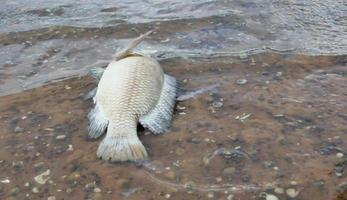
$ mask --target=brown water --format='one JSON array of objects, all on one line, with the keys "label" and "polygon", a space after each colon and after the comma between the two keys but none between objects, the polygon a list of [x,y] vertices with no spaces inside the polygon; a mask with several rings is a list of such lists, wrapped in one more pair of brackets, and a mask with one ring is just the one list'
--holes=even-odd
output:
[{"label": "brown water", "polygon": [[[342,1],[328,1],[323,4],[318,1],[193,1],[189,3],[182,1],[121,1],[116,4],[111,1],[96,3],[92,1],[37,1],[18,1],[6,1],[0,8],[0,83],[0,177],[0,199],[68,199],[263,199],[275,196],[279,199],[303,199],[308,200],[347,199],[347,134],[347,74],[346,4]],[[163,135],[153,135],[139,127],[139,134],[150,155],[150,161],[143,163],[109,164],[96,158],[96,149],[100,141],[86,141],[85,136],[87,124],[86,116],[92,105],[82,97],[97,84],[84,74],[91,67],[105,65],[117,48],[139,34],[152,28],[158,30],[140,47],[159,59],[165,71],[179,79],[184,89],[195,89],[219,83],[218,88],[189,100],[178,103],[171,131]],[[41,173],[48,173],[40,179]]]}]

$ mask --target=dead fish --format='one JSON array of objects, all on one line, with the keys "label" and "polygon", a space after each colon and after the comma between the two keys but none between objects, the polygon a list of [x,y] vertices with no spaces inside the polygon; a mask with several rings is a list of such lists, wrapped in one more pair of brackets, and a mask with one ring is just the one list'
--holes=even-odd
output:
[{"label": "dead fish", "polygon": [[104,160],[115,161],[134,161],[147,159],[148,155],[146,149],[137,136],[137,125],[139,121],[144,127],[157,134],[166,132],[169,128],[172,120],[173,110],[175,105],[178,84],[175,78],[164,73],[159,63],[154,59],[149,56],[133,52],[133,49],[140,43],[151,33],[151,31],[138,37],[126,48],[122,51],[116,54],[105,70],[102,74],[96,71],[96,77],[101,76],[97,89],[93,91],[91,95],[95,93],[94,100],[95,106],[88,115],[89,120],[89,124],[87,137],[93,139],[99,138],[107,129],[106,135],[100,144],[97,151],[97,156]]}]

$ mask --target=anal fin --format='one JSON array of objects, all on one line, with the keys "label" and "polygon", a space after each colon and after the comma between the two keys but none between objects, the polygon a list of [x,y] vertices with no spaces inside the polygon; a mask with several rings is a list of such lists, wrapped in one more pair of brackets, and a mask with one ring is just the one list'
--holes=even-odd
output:
[{"label": "anal fin", "polygon": [[164,75],[164,83],[161,95],[159,100],[155,108],[145,115],[141,117],[140,118],[140,122],[144,127],[149,129],[150,130],[154,133],[162,133],[166,132],[169,128],[171,124],[173,113],[174,108],[176,100],[178,88],[178,83],[176,79],[175,78],[168,75]]}]

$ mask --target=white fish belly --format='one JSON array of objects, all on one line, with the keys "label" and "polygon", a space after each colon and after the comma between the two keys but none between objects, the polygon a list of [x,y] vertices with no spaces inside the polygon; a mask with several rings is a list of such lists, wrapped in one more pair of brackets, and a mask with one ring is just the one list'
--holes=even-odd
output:
[{"label": "white fish belly", "polygon": [[153,59],[146,57],[135,56],[131,57],[128,57],[118,61],[114,61],[109,64],[100,80],[97,91],[96,98],[96,102],[101,108],[107,119],[119,123],[136,120],[141,116],[147,113],[154,108],[158,101],[163,86],[164,74],[158,62]]}]

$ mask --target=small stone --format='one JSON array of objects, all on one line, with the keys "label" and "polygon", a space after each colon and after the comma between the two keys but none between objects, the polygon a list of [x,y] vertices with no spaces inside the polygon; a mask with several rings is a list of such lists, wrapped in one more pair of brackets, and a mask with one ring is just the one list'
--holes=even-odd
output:
[{"label": "small stone", "polygon": [[227,196],[227,200],[233,200],[234,195],[231,194]]},{"label": "small stone", "polygon": [[16,126],[14,130],[15,133],[20,133],[24,131],[24,129],[18,126]]},{"label": "small stone", "polygon": [[223,170],[223,174],[227,175],[231,175],[234,174],[235,170],[235,168],[233,167],[228,167],[230,168],[226,168]]},{"label": "small stone", "polygon": [[201,139],[197,138],[189,138],[187,141],[187,142],[195,144],[199,144],[201,141]]},{"label": "small stone", "polygon": [[7,177],[6,179],[1,180],[1,183],[7,184],[11,182],[10,181]]},{"label": "small stone", "polygon": [[247,80],[245,79],[238,79],[236,82],[237,84],[242,85],[246,84],[247,82]]},{"label": "small stone", "polygon": [[280,168],[276,166],[272,168],[275,170],[278,171],[279,169]]},{"label": "small stone", "polygon": [[72,89],[71,88],[69,85],[65,85],[65,89],[68,90]]},{"label": "small stone", "polygon": [[71,193],[72,191],[72,189],[71,188],[67,188],[66,191],[66,193]]},{"label": "small stone", "polygon": [[275,113],[274,117],[279,118],[284,117],[284,114],[280,113],[276,114]]},{"label": "small stone", "polygon": [[88,189],[93,189],[97,187],[95,180],[94,182],[89,183],[85,185],[85,189],[90,190]]},{"label": "small stone", "polygon": [[46,131],[53,132],[55,130],[52,128],[45,128],[44,130]]},{"label": "small stone", "polygon": [[29,181],[28,183],[27,181],[24,185],[25,187],[29,187],[30,185]]},{"label": "small stone", "polygon": [[35,177],[34,178],[35,181],[40,184],[44,184],[50,179],[49,174],[50,176],[50,171],[49,169],[44,172],[40,174]]},{"label": "small stone", "polygon": [[49,200],[56,200],[56,197],[54,196],[50,196],[46,199]]},{"label": "small stone", "polygon": [[298,196],[299,192],[292,188],[290,188],[286,190],[286,194],[291,198],[294,198]]},{"label": "small stone", "polygon": [[222,180],[222,177],[217,177],[216,180],[216,182],[219,182],[217,183],[222,182],[223,178]]},{"label": "small stone", "polygon": [[74,149],[72,145],[70,144],[69,143],[67,151],[73,151]]},{"label": "small stone", "polygon": [[169,194],[165,194],[165,198],[168,199],[172,196]]},{"label": "small stone", "polygon": [[66,135],[59,135],[57,136],[56,137],[57,140],[62,140],[66,138]]},{"label": "small stone", "polygon": [[338,191],[343,192],[341,191],[347,190],[347,182],[343,182],[339,184],[337,188],[338,188]]},{"label": "small stone", "polygon": [[208,198],[214,198],[214,193],[211,191],[209,191],[207,195]]},{"label": "small stone", "polygon": [[32,190],[33,193],[39,193],[39,191],[37,187],[33,187]]},{"label": "small stone", "polygon": [[284,194],[284,189],[279,187],[276,187],[274,190],[275,193],[280,194]]},{"label": "small stone", "polygon": [[22,168],[24,164],[23,161],[13,161],[12,164],[13,168],[17,169],[18,170]]},{"label": "small stone", "polygon": [[165,173],[165,177],[169,178],[170,179],[175,179],[176,177],[176,175],[174,171],[167,171],[169,172]]},{"label": "small stone", "polygon": [[291,181],[290,184],[294,186],[298,184],[297,183],[296,181]]},{"label": "small stone", "polygon": [[278,197],[272,194],[266,194],[265,199],[268,200],[279,200]]},{"label": "small stone", "polygon": [[212,103],[212,106],[215,108],[221,108],[223,106],[223,102],[219,101],[216,101]]},{"label": "small stone", "polygon": [[96,188],[95,187],[93,191],[96,193],[100,193],[101,191],[101,189],[97,187]]},{"label": "small stone", "polygon": [[340,152],[335,155],[339,158],[341,158],[345,155],[344,154]]},{"label": "small stone", "polygon": [[184,184],[184,188],[187,189],[187,193],[192,194],[196,188],[196,184],[192,181],[189,181]]}]

